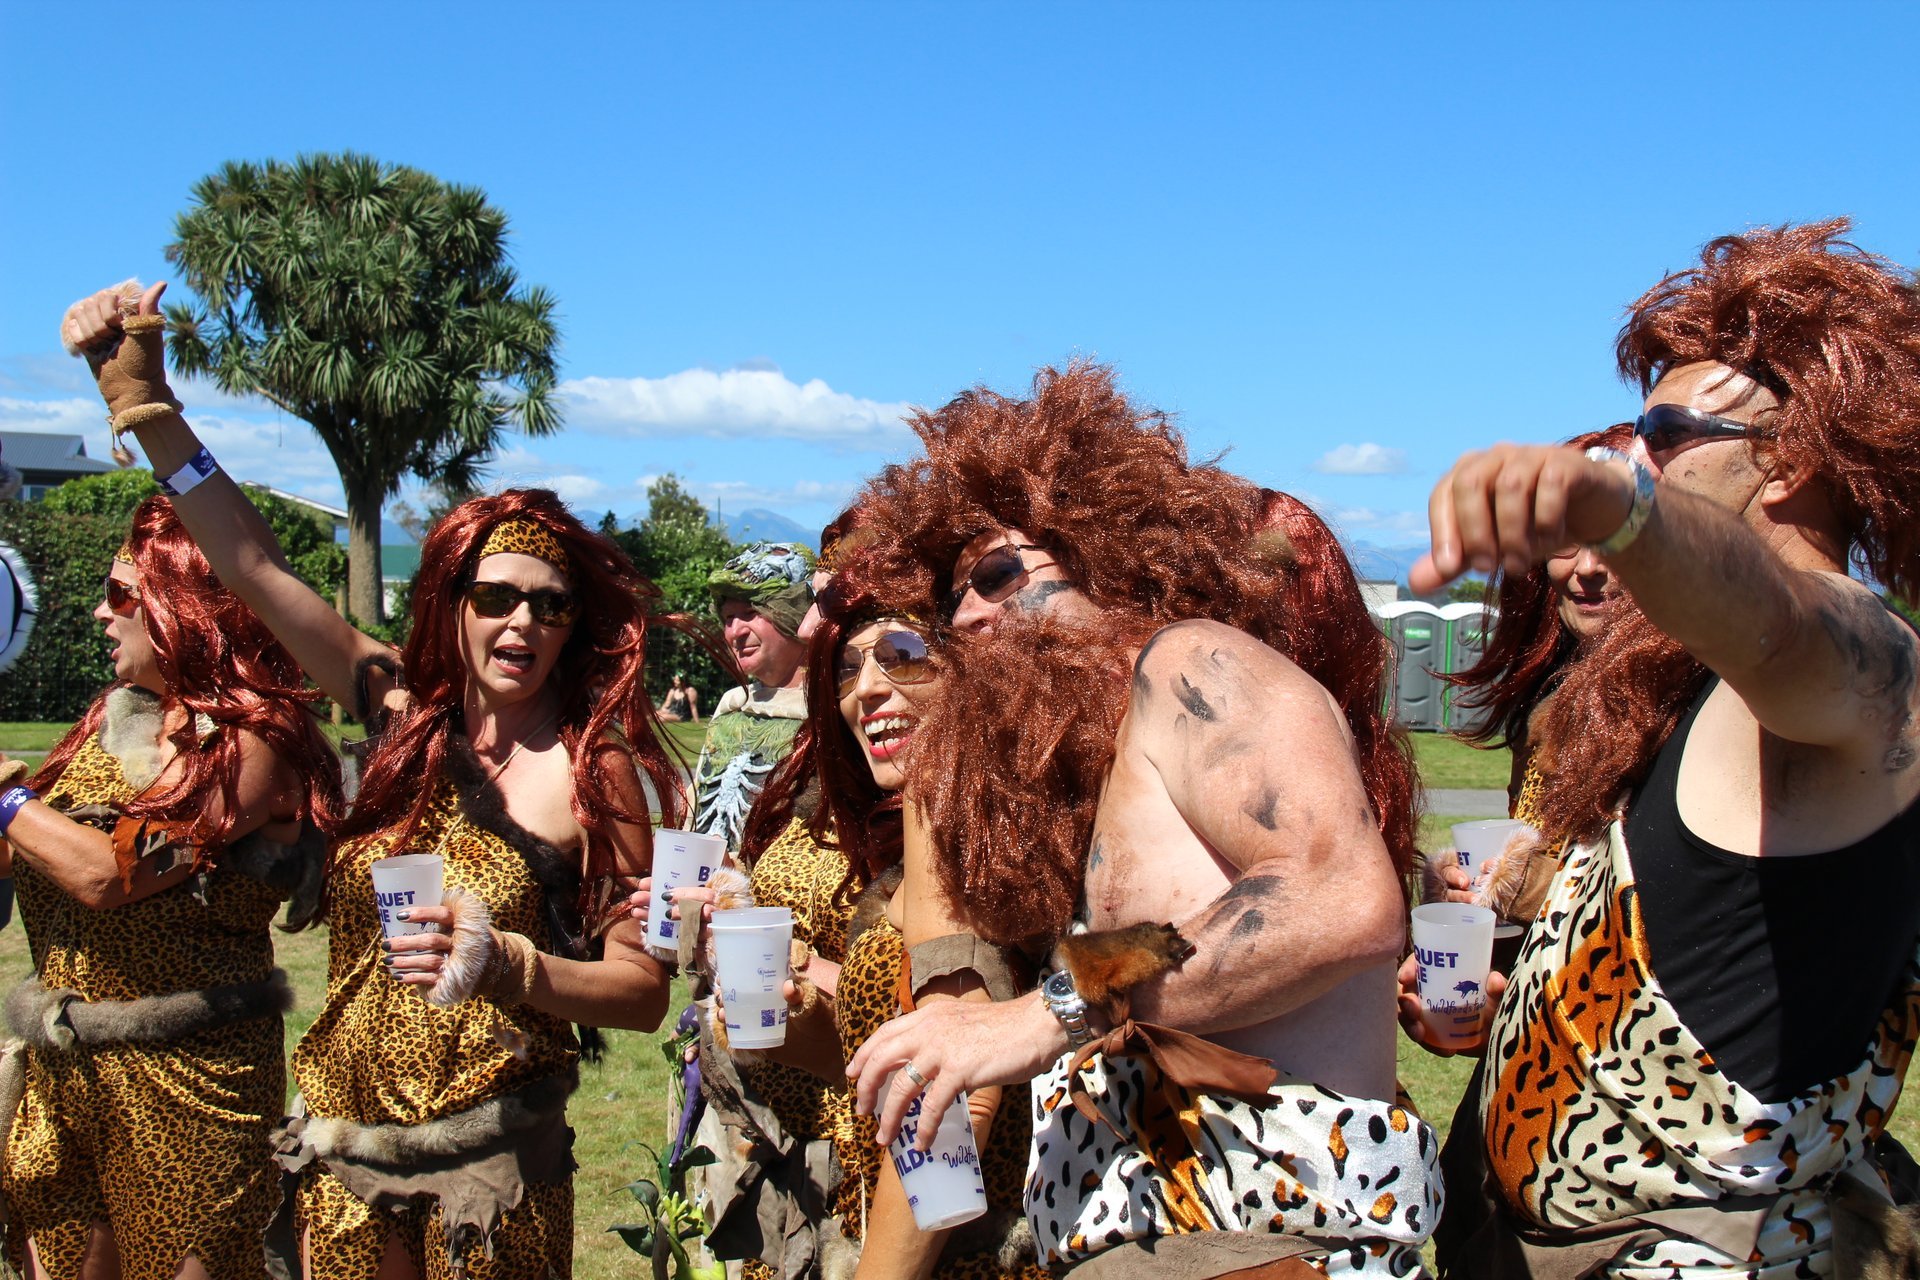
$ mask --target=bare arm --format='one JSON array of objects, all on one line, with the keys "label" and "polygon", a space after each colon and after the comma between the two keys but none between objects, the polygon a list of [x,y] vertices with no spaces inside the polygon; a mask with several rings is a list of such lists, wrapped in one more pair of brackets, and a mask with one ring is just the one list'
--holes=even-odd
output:
[{"label": "bare arm", "polygon": [[1128,729],[1157,772],[1178,812],[1215,854],[1238,871],[1230,888],[1180,928],[1197,950],[1184,964],[1134,992],[1135,1015],[1202,1035],[1267,1022],[1326,993],[1360,970],[1398,960],[1404,936],[1401,892],[1360,777],[1344,721],[1326,691],[1286,658],[1243,633],[1217,623],[1193,620],[1164,629],[1137,660]]},{"label": "bare arm", "polygon": [[[293,573],[271,529],[232,479],[221,470],[191,490],[171,501],[219,579],[256,612],[320,688],[345,707],[356,706],[355,670],[364,657],[390,652],[383,645],[353,628]],[[133,354],[136,338],[123,336],[116,295],[109,289],[81,302],[69,313],[64,334],[76,347],[92,350],[120,341],[120,346],[101,368],[104,390],[110,364]],[[157,477],[172,476],[201,450],[202,444],[181,415],[172,413],[139,423],[133,429]],[[159,377],[162,343],[157,331],[138,338],[147,362]],[[161,286],[154,286],[140,301],[140,315],[157,315]],[[399,691],[385,690],[389,705],[398,705]]]},{"label": "bare arm", "polygon": [[[890,1158],[883,1158],[878,1185],[869,1214],[858,1280],[926,1280],[938,1262],[950,1232],[923,1232],[917,1227],[904,1190]],[[968,931],[940,889],[931,861],[931,850],[920,809],[909,802],[904,813],[902,884],[897,892],[901,903],[902,943],[908,948],[942,936]],[[992,1001],[976,975],[958,974],[938,979],[918,997],[922,1008],[958,1002],[990,1006]],[[985,1148],[1000,1102],[1000,1088],[975,1086],[967,1097],[978,1149]],[[913,1087],[904,1074],[895,1076],[892,1091],[901,1095],[899,1105],[887,1108],[896,1117],[904,1112]],[[919,1145],[930,1145],[939,1126],[924,1125]],[[930,1094],[926,1106],[947,1105]]]},{"label": "bare arm", "polygon": [[[15,852],[53,880],[67,894],[91,909],[106,910],[136,901],[181,883],[192,873],[190,859],[182,859],[165,871],[157,871],[152,860],[142,859],[128,884],[123,884],[109,833],[72,819],[37,799],[20,808],[6,834]],[[288,821],[300,811],[300,783],[262,740],[242,730],[241,770],[237,790],[239,813],[229,840],[236,840],[274,821]],[[216,788],[207,794],[203,811],[211,824],[219,822],[224,802]],[[164,785],[185,766],[177,758],[154,785]]]},{"label": "bare arm", "polygon": [[[1606,558],[1649,618],[1731,686],[1765,730],[1787,741],[1839,748],[1889,772],[1904,771],[1915,763],[1915,673],[1920,644],[1866,589],[1837,573],[1792,566],[1734,511],[1663,484],[1649,520],[1632,544]],[[1573,449],[1503,446],[1462,458],[1429,500],[1434,550],[1412,574],[1417,589],[1437,585],[1476,563],[1521,565],[1539,558],[1536,549],[1605,539],[1621,525],[1631,501],[1632,475],[1623,462],[1595,463]],[[1763,504],[1790,499],[1794,487],[1775,475],[1755,498]]]}]

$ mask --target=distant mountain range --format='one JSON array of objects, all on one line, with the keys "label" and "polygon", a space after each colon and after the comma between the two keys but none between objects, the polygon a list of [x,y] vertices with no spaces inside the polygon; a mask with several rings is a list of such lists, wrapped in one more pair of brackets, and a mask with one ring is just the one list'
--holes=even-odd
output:
[{"label": "distant mountain range", "polygon": [[816,551],[819,534],[817,527],[811,529],[777,513],[766,509],[750,509],[736,513],[728,512],[723,523],[728,536],[737,542],[796,542]]},{"label": "distant mountain range", "polygon": [[1389,580],[1405,583],[1410,566],[1430,549],[1425,543],[1393,548],[1385,548],[1364,542],[1349,542],[1346,547],[1357,577],[1363,580]]}]

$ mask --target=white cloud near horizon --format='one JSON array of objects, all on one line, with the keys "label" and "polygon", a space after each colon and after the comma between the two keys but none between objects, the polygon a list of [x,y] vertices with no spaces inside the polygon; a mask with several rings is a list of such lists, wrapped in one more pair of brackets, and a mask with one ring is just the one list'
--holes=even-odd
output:
[{"label": "white cloud near horizon", "polygon": [[792,439],[846,448],[882,451],[912,440],[902,418],[913,408],[905,402],[880,402],[835,390],[819,378],[797,384],[777,368],[757,360],[749,366],[724,370],[690,369],[660,377],[588,377],[564,380],[560,387],[568,423],[598,434],[643,438],[697,436],[726,439]]},{"label": "white cloud near horizon", "polygon": [[1407,469],[1407,458],[1405,450],[1371,443],[1341,444],[1324,454],[1314,463],[1313,470],[1319,473],[1337,475],[1380,475],[1404,473]]}]

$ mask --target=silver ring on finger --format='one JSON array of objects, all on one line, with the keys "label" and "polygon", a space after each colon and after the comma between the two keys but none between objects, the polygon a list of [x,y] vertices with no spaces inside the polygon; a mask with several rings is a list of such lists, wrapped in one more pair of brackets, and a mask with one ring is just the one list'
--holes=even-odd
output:
[{"label": "silver ring on finger", "polygon": [[929,1086],[928,1078],[909,1060],[903,1064],[902,1071],[919,1089],[924,1090]]}]

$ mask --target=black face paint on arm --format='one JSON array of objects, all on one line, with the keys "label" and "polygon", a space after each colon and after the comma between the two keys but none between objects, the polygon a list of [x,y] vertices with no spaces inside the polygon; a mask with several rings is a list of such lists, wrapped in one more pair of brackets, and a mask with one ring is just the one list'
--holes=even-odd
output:
[{"label": "black face paint on arm", "polygon": [[1276,787],[1269,785],[1262,788],[1261,795],[1244,806],[1242,812],[1267,831],[1277,830],[1276,810],[1280,795]]},{"label": "black face paint on arm", "polygon": [[1212,722],[1218,718],[1218,712],[1207,700],[1202,691],[1192,685],[1183,672],[1177,678],[1174,688],[1175,696],[1192,716],[1203,722]]},{"label": "black face paint on arm", "polygon": [[1060,579],[1033,583],[1013,595],[1011,603],[1016,609],[1028,613],[1038,613],[1043,611],[1053,596],[1074,589],[1072,584]]}]

